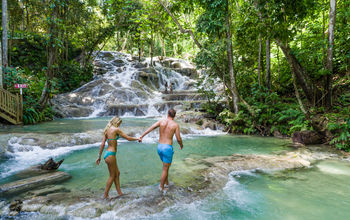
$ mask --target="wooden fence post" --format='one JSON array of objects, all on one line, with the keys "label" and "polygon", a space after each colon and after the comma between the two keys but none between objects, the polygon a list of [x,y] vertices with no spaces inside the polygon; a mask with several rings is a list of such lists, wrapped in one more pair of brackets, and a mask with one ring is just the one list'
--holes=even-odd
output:
[{"label": "wooden fence post", "polygon": [[20,100],[19,95],[17,92],[16,99],[17,113],[17,121],[16,119],[17,123],[18,124],[20,120]]}]

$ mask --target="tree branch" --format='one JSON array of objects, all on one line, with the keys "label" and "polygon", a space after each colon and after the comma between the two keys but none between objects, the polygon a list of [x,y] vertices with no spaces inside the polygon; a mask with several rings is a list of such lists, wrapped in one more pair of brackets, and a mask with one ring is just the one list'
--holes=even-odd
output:
[{"label": "tree branch", "polygon": [[192,39],[198,47],[198,48],[202,48],[202,46],[195,37],[193,31],[190,29],[184,29],[178,21],[173,14],[164,4],[161,0],[159,0],[159,3],[165,10],[176,24],[180,30],[182,34],[183,33],[188,33],[190,34]]}]

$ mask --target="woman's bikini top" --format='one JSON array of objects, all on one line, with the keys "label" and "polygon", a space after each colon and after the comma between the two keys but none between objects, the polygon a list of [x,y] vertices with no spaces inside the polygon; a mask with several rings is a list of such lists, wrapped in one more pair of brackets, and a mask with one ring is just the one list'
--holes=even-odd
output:
[{"label": "woman's bikini top", "polygon": [[114,140],[117,141],[119,139],[119,135],[118,133],[115,139],[107,139],[107,144],[110,140]]}]

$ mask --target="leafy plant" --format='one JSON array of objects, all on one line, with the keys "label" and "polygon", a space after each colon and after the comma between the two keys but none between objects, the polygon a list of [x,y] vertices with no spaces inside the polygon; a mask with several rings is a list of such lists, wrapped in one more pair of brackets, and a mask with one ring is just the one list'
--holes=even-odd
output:
[{"label": "leafy plant", "polygon": [[342,123],[330,123],[328,126],[329,130],[335,133],[334,137],[330,143],[331,144],[332,144],[337,148],[343,150],[350,151],[350,118],[348,118]]}]

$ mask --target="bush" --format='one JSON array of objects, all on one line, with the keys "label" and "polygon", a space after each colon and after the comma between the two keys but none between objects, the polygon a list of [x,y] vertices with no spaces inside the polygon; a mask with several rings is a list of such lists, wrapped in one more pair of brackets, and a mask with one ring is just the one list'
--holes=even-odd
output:
[{"label": "bush", "polygon": [[331,144],[335,146],[336,148],[347,151],[350,151],[350,118],[347,119],[343,121],[345,122],[339,123],[330,123],[328,124],[328,128],[333,134],[334,132],[334,137],[330,143]]},{"label": "bush", "polygon": [[61,65],[57,74],[57,80],[58,92],[63,93],[71,91],[81,86],[82,83],[86,83],[90,81],[92,79],[93,73],[93,67],[94,66],[90,65],[85,68],[82,68],[78,62],[74,61],[68,61],[70,62],[66,62]]},{"label": "bush", "polygon": [[278,131],[282,134],[289,135],[296,131],[311,129],[310,122],[306,120],[305,116],[299,109],[298,105],[294,103],[289,104],[287,103],[283,103],[277,93],[270,93],[265,87],[259,87],[257,84],[253,85],[250,93],[251,95],[246,100],[252,107],[255,113],[253,117],[243,104],[241,107],[241,111],[236,115],[228,110],[226,110],[220,113],[220,118],[223,123],[225,123],[229,130],[234,133],[255,134],[259,134],[265,136],[273,135],[274,131]]}]

